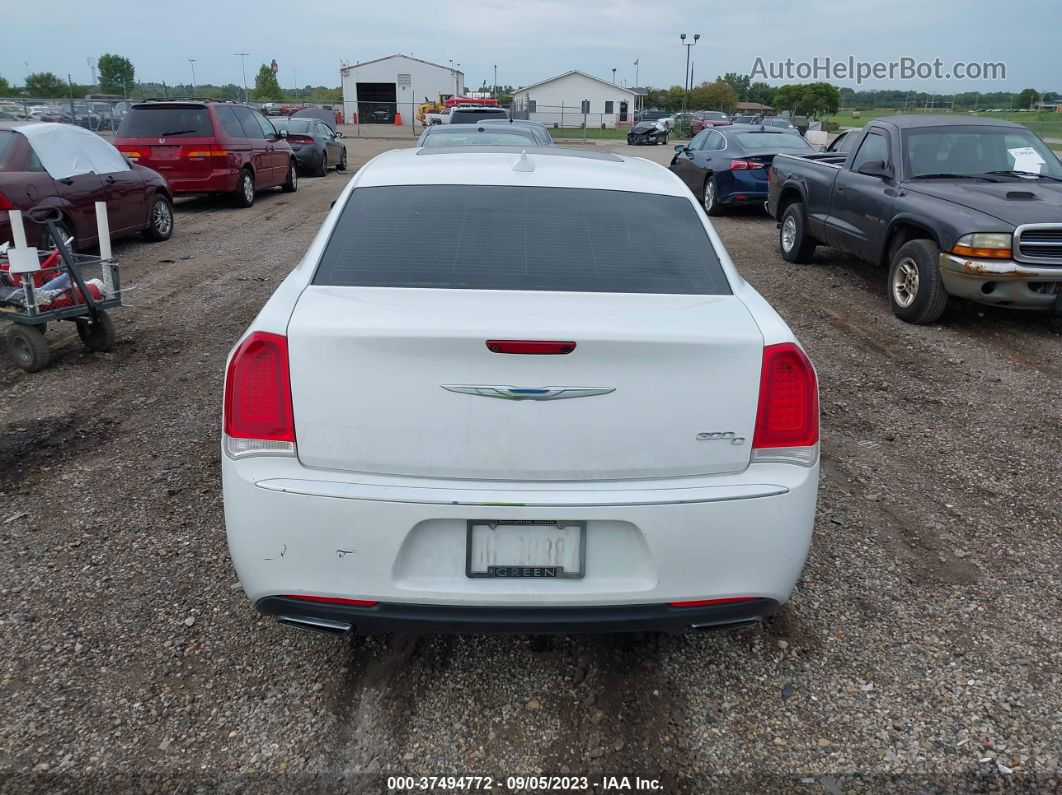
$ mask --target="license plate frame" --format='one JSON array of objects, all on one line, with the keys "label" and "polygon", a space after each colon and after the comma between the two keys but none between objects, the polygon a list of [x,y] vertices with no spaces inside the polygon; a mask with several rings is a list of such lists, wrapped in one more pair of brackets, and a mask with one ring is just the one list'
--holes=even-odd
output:
[{"label": "license plate frame", "polygon": [[[586,521],[550,520],[480,520],[467,520],[466,531],[466,577],[476,579],[581,579],[585,577],[586,565]],[[485,526],[495,530],[499,527],[532,527],[573,528],[578,531],[578,570],[566,570],[564,566],[546,563],[529,565],[519,564],[488,565],[486,570],[473,570],[473,551],[475,528]]]}]

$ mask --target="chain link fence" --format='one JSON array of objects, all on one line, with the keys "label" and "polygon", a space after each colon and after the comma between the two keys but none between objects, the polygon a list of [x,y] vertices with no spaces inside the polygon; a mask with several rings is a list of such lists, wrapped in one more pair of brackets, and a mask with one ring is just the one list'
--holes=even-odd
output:
[{"label": "chain link fence", "polygon": [[127,100],[31,98],[21,97],[6,98],[0,97],[0,120],[33,120],[74,124],[96,132],[114,132],[129,109],[137,101]]}]

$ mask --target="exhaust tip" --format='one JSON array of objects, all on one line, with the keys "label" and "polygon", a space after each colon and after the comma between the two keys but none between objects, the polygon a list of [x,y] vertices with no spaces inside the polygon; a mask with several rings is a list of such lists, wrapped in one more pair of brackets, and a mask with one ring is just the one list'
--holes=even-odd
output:
[{"label": "exhaust tip", "polygon": [[717,623],[691,624],[690,629],[698,632],[727,631],[746,627],[762,623],[760,618],[747,619],[731,622]]},{"label": "exhaust tip", "polygon": [[299,616],[283,616],[276,616],[277,621],[282,624],[304,630],[333,635],[344,635],[353,631],[353,625],[349,623],[320,618]]}]

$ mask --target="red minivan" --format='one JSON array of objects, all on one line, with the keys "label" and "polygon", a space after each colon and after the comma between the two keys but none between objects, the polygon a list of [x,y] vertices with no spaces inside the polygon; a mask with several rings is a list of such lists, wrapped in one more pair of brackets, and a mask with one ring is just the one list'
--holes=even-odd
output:
[{"label": "red minivan", "polygon": [[115,135],[114,145],[133,162],[153,169],[165,177],[176,195],[203,194],[230,194],[238,207],[251,207],[256,191],[277,186],[290,193],[298,189],[297,160],[289,145],[262,114],[248,106],[227,102],[159,100],[135,104],[124,117]]}]

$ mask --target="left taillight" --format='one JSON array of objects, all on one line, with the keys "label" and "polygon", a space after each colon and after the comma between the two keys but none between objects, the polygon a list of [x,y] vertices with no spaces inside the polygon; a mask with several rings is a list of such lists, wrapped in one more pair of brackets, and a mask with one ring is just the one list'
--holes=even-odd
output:
[{"label": "left taillight", "polygon": [[759,400],[751,457],[753,463],[772,462],[793,463],[808,466],[814,464],[818,456],[819,420],[818,388],[815,371],[809,359],[800,347],[792,342],[765,346],[763,353]]},{"label": "left taillight", "polygon": [[14,205],[10,201],[1,191],[0,194],[0,210],[9,210],[14,209]]},{"label": "left taillight", "polygon": [[256,455],[295,455],[295,433],[291,395],[287,339],[283,336],[264,332],[254,332],[241,342],[230,360],[226,375],[223,422],[225,451],[232,459]]}]

